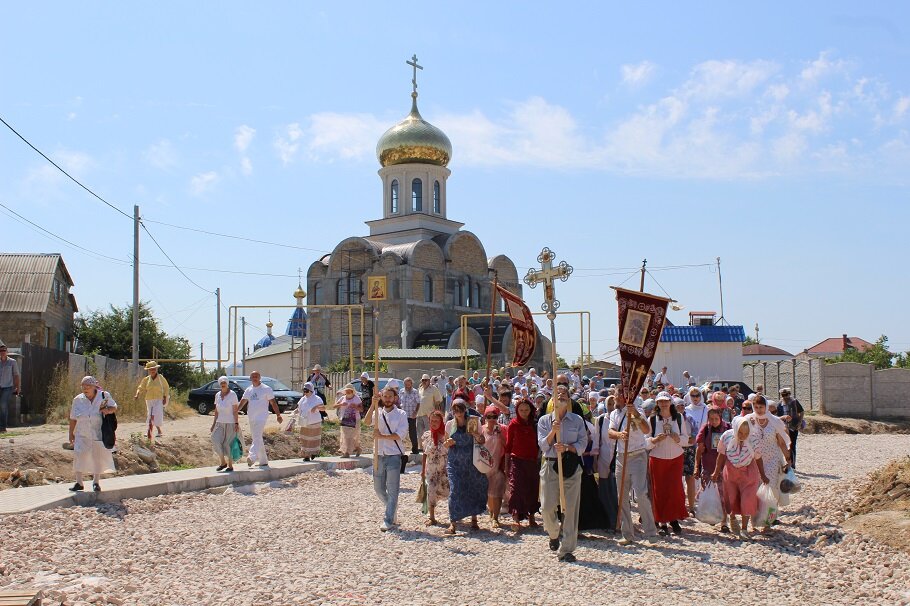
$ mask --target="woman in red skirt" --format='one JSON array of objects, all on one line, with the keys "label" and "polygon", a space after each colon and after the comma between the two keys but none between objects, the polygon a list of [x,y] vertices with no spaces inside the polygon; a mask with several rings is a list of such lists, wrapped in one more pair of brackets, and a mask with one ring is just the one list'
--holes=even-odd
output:
[{"label": "woman in red skirt", "polygon": [[671,396],[666,392],[660,392],[656,399],[658,410],[650,420],[651,432],[646,442],[650,451],[649,464],[652,508],[655,522],[659,527],[659,534],[665,536],[669,534],[668,523],[675,534],[683,533],[678,521],[688,517],[685,494],[682,481],[684,458],[683,448],[690,445],[689,426],[672,404]]},{"label": "woman in red skirt", "polygon": [[513,520],[513,530],[518,531],[521,527],[521,521],[527,518],[529,527],[536,527],[535,513],[539,508],[540,463],[538,459],[539,453],[537,438],[537,425],[533,407],[528,399],[522,399],[516,406],[516,417],[511,420],[506,431],[505,457],[510,494],[508,508]]}]

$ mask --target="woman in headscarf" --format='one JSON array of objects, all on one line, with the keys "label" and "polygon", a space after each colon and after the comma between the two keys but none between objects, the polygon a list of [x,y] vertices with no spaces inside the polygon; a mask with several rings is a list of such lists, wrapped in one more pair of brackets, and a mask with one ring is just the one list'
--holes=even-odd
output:
[{"label": "woman in headscarf", "polygon": [[82,393],[73,399],[69,419],[69,441],[73,445],[75,485],[69,489],[75,491],[83,490],[83,474],[92,474],[94,492],[101,492],[100,479],[102,474],[116,471],[111,451],[105,447],[102,441],[102,425],[103,417],[116,411],[117,405],[109,393],[103,391],[97,379],[91,376],[85,376],[81,383]]},{"label": "woman in headscarf", "polygon": [[216,414],[211,427],[211,438],[215,452],[220,457],[220,464],[215,471],[233,471],[232,445],[239,429],[239,402],[236,394],[230,388],[227,376],[221,376],[218,380],[220,390],[214,397],[215,410]]},{"label": "woman in headscarf", "polygon": [[[712,479],[712,475],[717,465],[718,451],[718,446],[721,436],[732,427],[723,420],[719,410],[711,408],[708,412],[708,420],[697,435],[696,440],[696,463],[695,474],[700,480],[702,489]],[[728,532],[727,520],[728,512],[724,499],[724,491],[722,478],[718,478],[716,483],[724,510],[724,515],[721,525],[721,532]]]},{"label": "woman in headscarf", "polygon": [[[749,519],[757,513],[759,504],[757,494],[759,479],[766,484],[770,481],[764,471],[761,457],[757,450],[758,446],[757,436],[752,433],[753,426],[746,417],[735,417],[731,428],[722,434],[718,443],[717,462],[711,478],[714,482],[718,482],[723,478],[724,491],[723,496],[725,508],[730,513],[730,524],[733,534],[744,540],[749,540],[748,527]],[[737,520],[736,515],[741,516],[742,524]]]},{"label": "woman in headscarf", "polygon": [[446,433],[448,437],[445,443],[448,449],[447,472],[450,486],[449,503],[450,526],[446,529],[446,534],[456,534],[457,522],[470,515],[472,529],[480,529],[476,517],[487,509],[488,477],[479,471],[473,463],[474,444],[484,444],[485,438],[476,426],[477,421],[472,419],[470,424],[465,400],[459,397],[454,399],[452,405],[453,418],[446,423]]},{"label": "woman in headscarf", "polygon": [[[683,413],[690,424],[690,436],[697,436],[701,430],[708,422],[708,407],[702,400],[701,393],[696,387],[690,387],[683,399],[685,407]],[[685,452],[684,470],[689,510],[694,512],[697,489],[695,478],[696,456],[696,446],[686,447]]]},{"label": "woman in headscarf", "polygon": [[729,423],[732,421],[734,410],[727,405],[727,396],[722,392],[717,391],[713,392],[711,397],[712,407],[721,411],[721,415],[723,420]]},{"label": "woman in headscarf", "polygon": [[[756,455],[761,458],[764,472],[763,480],[767,478],[776,499],[780,501],[780,492],[779,487],[781,473],[790,466],[790,438],[785,424],[775,415],[768,413],[767,403],[764,396],[756,395],[752,402],[753,412],[744,418],[748,420],[751,432],[756,435]],[[771,530],[770,526],[765,526],[761,532],[768,534]]]},{"label": "woman in headscarf", "polygon": [[650,435],[646,440],[650,451],[649,464],[652,508],[656,522],[660,527],[659,533],[665,536],[669,534],[668,522],[675,534],[681,534],[682,530],[679,521],[688,517],[682,480],[684,459],[684,447],[688,446],[690,441],[688,424],[673,405],[671,398],[667,392],[660,392],[656,399],[658,408],[654,416],[649,419],[651,430]]},{"label": "woman in headscarf", "polygon": [[340,455],[345,457],[360,456],[361,452],[360,433],[360,426],[362,407],[361,397],[357,394],[353,384],[346,384],[335,401],[334,408],[340,423]]},{"label": "woman in headscarf", "polygon": [[438,410],[433,410],[429,416],[430,429],[424,433],[420,440],[423,452],[421,476],[422,480],[426,482],[428,513],[430,518],[425,522],[428,526],[437,524],[435,513],[436,506],[440,499],[449,497],[450,489],[446,468],[448,450],[445,444],[447,440],[445,432],[444,414]]},{"label": "woman in headscarf", "polygon": [[538,527],[534,514],[539,510],[539,466],[538,462],[539,450],[537,439],[537,428],[534,407],[528,399],[521,399],[516,406],[516,415],[507,426],[505,450],[506,464],[510,496],[508,506],[513,522],[513,528],[517,533],[521,528],[521,521],[527,518],[529,527]]},{"label": "woman in headscarf", "polygon": [[492,519],[490,528],[500,528],[500,523],[499,519],[506,487],[506,477],[504,471],[504,461],[506,434],[506,426],[498,423],[501,412],[498,407],[489,404],[484,411],[484,423],[481,429],[481,433],[484,438],[484,444],[492,456],[492,469],[486,474],[488,486],[487,499],[487,505]]},{"label": "woman in headscarf", "polygon": [[325,410],[324,402],[315,392],[314,383],[308,382],[303,385],[303,396],[298,402],[297,410],[299,415],[301,451],[302,458],[306,461],[311,461],[320,454],[321,446],[322,417],[320,412]]}]

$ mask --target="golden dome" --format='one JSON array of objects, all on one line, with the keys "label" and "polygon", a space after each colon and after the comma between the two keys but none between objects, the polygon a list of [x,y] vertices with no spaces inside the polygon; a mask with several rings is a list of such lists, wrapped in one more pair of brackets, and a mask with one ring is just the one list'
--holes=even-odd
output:
[{"label": "golden dome", "polygon": [[377,144],[377,158],[382,166],[410,163],[422,163],[446,166],[450,160],[452,152],[450,140],[443,131],[424,120],[417,109],[417,95],[415,91],[412,95],[412,108],[410,114],[403,120],[386,131],[380,138]]},{"label": "golden dome", "polygon": [[306,294],[301,285],[298,285],[298,287],[295,291],[293,296],[298,299],[302,299],[306,297]]}]

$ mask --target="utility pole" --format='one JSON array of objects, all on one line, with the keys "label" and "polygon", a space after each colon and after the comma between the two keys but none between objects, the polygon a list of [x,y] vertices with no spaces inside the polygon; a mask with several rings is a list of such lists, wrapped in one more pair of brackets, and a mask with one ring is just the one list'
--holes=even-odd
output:
[{"label": "utility pole", "polygon": [[[244,375],[246,372],[245,364],[246,352],[247,354],[245,341],[246,327],[245,317],[241,317],[241,327],[242,339],[241,343],[242,349],[242,354],[241,359],[244,366]],[[232,369],[233,374],[237,374],[237,369],[236,368]]]},{"label": "utility pole", "polygon": [[134,231],[133,235],[134,239],[133,262],[133,296],[132,319],[132,344],[131,359],[133,366],[138,365],[139,353],[139,232],[140,226],[139,209],[139,205],[134,205]]},{"label": "utility pole", "polygon": [[204,352],[204,342],[200,342],[200,370],[204,375],[205,371],[205,364],[204,359],[205,361]]},{"label": "utility pole", "polygon": [[720,296],[720,317],[717,322],[718,325],[722,322],[726,322],[724,314],[723,291],[722,287],[721,266],[721,261],[720,257],[716,257],[717,268],[718,280]]},{"label": "utility pole", "polygon": [[640,292],[644,292],[644,286],[646,270],[647,259],[644,259],[642,265],[641,271],[640,288]]},{"label": "utility pole", "polygon": [[221,302],[220,287],[216,289],[217,322],[217,348],[216,346],[217,356],[216,371],[220,370],[222,358],[221,341]]}]

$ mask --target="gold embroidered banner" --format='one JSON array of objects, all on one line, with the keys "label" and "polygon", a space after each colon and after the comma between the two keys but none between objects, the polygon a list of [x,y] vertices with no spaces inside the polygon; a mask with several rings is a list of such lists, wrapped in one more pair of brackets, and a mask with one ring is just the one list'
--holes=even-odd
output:
[{"label": "gold embroidered banner", "polygon": [[621,361],[621,384],[627,397],[631,399],[637,395],[643,384],[648,371],[654,358],[666,317],[666,311],[671,299],[655,296],[650,294],[613,287],[616,292],[618,307],[619,337],[619,349]]},{"label": "gold embroidered banner", "polygon": [[523,300],[501,286],[497,284],[497,291],[504,301],[506,310],[510,317],[512,325],[512,338],[515,345],[512,366],[517,367],[524,366],[532,357],[536,347],[536,327],[529,309]]}]

